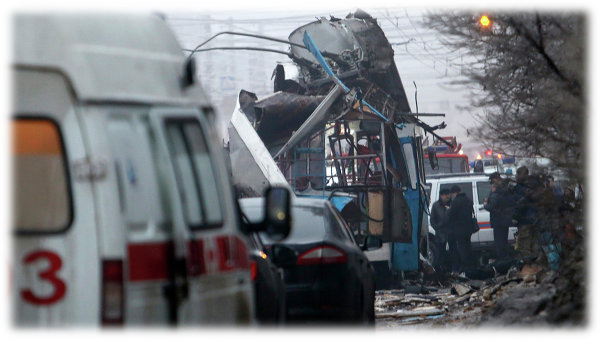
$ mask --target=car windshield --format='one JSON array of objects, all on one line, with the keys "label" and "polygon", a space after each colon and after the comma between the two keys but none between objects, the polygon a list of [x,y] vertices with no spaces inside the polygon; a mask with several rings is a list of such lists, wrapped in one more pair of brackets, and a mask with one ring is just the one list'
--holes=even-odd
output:
[{"label": "car windshield", "polygon": [[[324,211],[323,207],[294,206],[292,209],[292,226],[290,234],[286,239],[276,243],[291,244],[317,242],[323,240],[325,234],[324,215]],[[247,207],[242,209],[251,222],[259,222],[263,217],[262,207]],[[261,240],[266,245],[270,245],[277,242],[272,241],[265,233],[260,233]]]}]

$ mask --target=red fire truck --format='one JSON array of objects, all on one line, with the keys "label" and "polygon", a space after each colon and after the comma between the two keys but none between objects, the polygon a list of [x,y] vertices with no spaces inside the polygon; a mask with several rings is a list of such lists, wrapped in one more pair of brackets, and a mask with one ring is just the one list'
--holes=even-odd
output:
[{"label": "red fire truck", "polygon": [[444,137],[442,138],[451,143],[454,147],[450,147],[440,141],[436,141],[433,145],[425,147],[424,154],[426,159],[428,159],[430,151],[435,151],[438,165],[437,169],[432,168],[431,163],[426,161],[425,164],[425,171],[426,175],[457,173],[467,173],[470,171],[468,158],[467,155],[463,154],[462,148],[462,144],[458,144],[455,136],[451,137]]}]

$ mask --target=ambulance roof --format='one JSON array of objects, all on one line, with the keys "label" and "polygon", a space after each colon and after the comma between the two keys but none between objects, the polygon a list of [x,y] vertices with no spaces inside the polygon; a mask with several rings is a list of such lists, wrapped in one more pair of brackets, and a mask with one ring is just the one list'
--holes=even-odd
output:
[{"label": "ambulance roof", "polygon": [[176,39],[165,22],[156,16],[148,15],[100,14],[72,14],[55,15],[35,14],[17,14],[14,19],[14,46],[13,63],[18,67],[60,70],[71,82],[77,97],[84,101],[113,101],[163,103],[175,103],[188,105],[209,105],[208,99],[198,84],[186,90],[181,86],[181,78],[184,72],[185,57]]}]

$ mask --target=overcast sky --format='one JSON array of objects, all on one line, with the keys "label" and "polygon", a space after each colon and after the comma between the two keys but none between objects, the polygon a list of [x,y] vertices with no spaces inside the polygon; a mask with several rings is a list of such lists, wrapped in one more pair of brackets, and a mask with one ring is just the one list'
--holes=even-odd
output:
[{"label": "overcast sky", "polygon": [[[357,5],[377,20],[394,49],[396,65],[400,74],[412,111],[417,112],[415,97],[415,83],[418,90],[418,111],[429,113],[446,113],[446,118],[422,118],[426,122],[435,125],[445,121],[449,127],[438,132],[444,136],[456,136],[463,146],[471,146],[466,150],[471,160],[481,148],[468,140],[464,129],[474,127],[473,112],[462,111],[459,106],[469,104],[469,92],[466,88],[448,84],[454,80],[461,79],[461,69],[468,59],[463,53],[450,51],[440,43],[438,33],[422,25],[425,6],[440,3],[405,2],[401,3],[366,3]],[[355,9],[355,5],[342,3],[310,4],[278,4],[272,3],[250,4],[161,3],[157,4],[129,4],[125,6],[142,11],[157,10],[163,13],[183,48],[191,49],[218,32],[231,31],[261,34],[286,40],[294,29],[313,21],[318,17],[333,15],[342,18]],[[237,94],[242,89],[256,93],[260,98],[273,92],[271,75],[278,62],[290,62],[285,55],[263,52],[229,50],[196,53],[199,79],[209,94],[218,113],[225,117],[231,114]],[[248,46],[272,48],[287,52],[289,47],[284,44],[238,36],[220,36],[204,47]]]},{"label": "overcast sky", "polygon": [[[469,104],[467,89],[449,83],[461,78],[461,62],[466,57],[459,53],[452,53],[438,41],[437,33],[422,26],[422,19],[427,9],[414,7],[410,8],[389,6],[360,6],[376,19],[395,50],[395,61],[413,112],[417,111],[415,100],[415,83],[418,89],[418,110],[422,113],[446,113],[446,118],[423,118],[426,122],[434,125],[445,121],[449,127],[439,132],[445,136],[456,136],[463,145],[471,145],[470,158],[482,147],[467,139],[465,129],[475,125],[471,113],[458,108]],[[342,18],[357,8],[353,6],[341,6],[336,7],[287,11],[275,10],[213,10],[175,11],[166,13],[167,20],[184,48],[192,49],[219,31],[232,31],[265,35],[286,40],[293,30],[322,16],[329,18],[330,15]],[[277,62],[291,62],[286,56],[267,52],[235,51],[198,52],[199,76],[222,117],[228,117],[235,102],[235,96],[242,89],[257,93],[260,98],[273,92],[271,74]],[[264,47],[287,51],[287,45],[252,38],[226,35],[215,39],[204,47],[245,46]]]}]

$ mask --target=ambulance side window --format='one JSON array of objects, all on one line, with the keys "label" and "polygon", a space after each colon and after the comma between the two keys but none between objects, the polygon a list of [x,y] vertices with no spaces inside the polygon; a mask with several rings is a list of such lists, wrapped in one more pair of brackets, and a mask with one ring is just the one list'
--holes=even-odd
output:
[{"label": "ambulance side window", "polygon": [[192,229],[210,228],[221,226],[223,222],[223,217],[220,193],[212,159],[203,130],[198,121],[194,119],[167,119],[166,123],[166,134],[172,160],[174,164],[185,217],[188,224]]},{"label": "ambulance side window", "polygon": [[22,233],[54,233],[66,230],[72,222],[72,206],[66,156],[64,150],[62,136],[57,124],[48,119],[39,118],[17,118],[12,122],[13,141],[12,145],[13,167],[13,214],[15,231]]},{"label": "ambulance side window", "polygon": [[158,185],[156,172],[153,165],[148,126],[131,115],[120,115],[114,114],[108,122],[106,130],[109,138],[110,148],[115,160],[115,172],[118,178],[121,209],[129,227],[144,227],[150,219],[159,224],[164,221],[164,217]]}]

